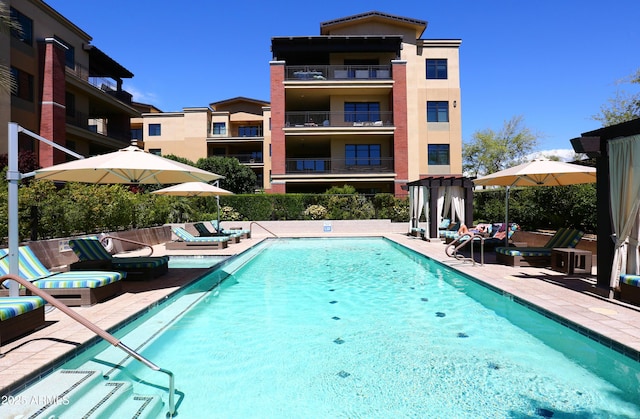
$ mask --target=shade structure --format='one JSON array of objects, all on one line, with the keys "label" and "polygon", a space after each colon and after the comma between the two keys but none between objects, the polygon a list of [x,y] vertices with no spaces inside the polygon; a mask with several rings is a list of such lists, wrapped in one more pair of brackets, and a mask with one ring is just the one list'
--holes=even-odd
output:
[{"label": "shade structure", "polygon": [[[557,161],[539,159],[481,177],[473,181],[475,185],[486,186],[506,186],[505,207],[505,228],[508,228],[508,218],[509,208],[508,204],[510,187],[519,186],[562,186],[578,184],[592,183],[596,183],[596,168]],[[508,242],[508,234],[504,241],[506,245]]]},{"label": "shade structure", "polygon": [[510,186],[557,186],[590,183],[596,183],[596,168],[557,161],[547,160],[533,160],[533,161],[516,166],[478,178],[473,181],[475,185]]},{"label": "shade structure", "polygon": [[206,182],[218,179],[222,176],[147,152],[135,146],[130,146],[117,151],[84,159],[68,162],[37,170],[35,174],[35,178],[63,182],[78,182],[102,184],[175,184],[193,181]]},{"label": "shade structure", "polygon": [[220,225],[220,208],[219,195],[232,195],[232,192],[218,187],[219,186],[201,182],[186,182],[176,185],[175,185],[152,192],[152,193],[162,195],[185,196],[216,196],[217,204],[217,225]]},{"label": "shade structure", "polygon": [[209,196],[232,195],[232,192],[204,182],[187,182],[175,185],[154,191],[152,193],[160,195],[187,196]]}]

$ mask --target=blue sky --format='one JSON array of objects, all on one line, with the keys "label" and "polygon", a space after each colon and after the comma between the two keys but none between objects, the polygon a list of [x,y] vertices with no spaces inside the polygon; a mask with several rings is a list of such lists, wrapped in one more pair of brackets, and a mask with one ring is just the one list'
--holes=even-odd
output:
[{"label": "blue sky", "polygon": [[155,105],[163,111],[180,111],[184,107],[206,106],[210,103],[239,96],[269,101],[269,69],[271,36],[318,36],[321,22],[373,10],[428,21],[425,39],[460,39],[463,141],[470,141],[474,132],[490,128],[499,131],[506,120],[522,114],[526,127],[541,135],[538,150],[571,149],[570,139],[602,126],[592,118],[618,91],[639,92],[638,86],[619,83],[640,68],[640,0],[615,0],[608,2],[589,0],[542,0],[525,2],[516,0],[408,1],[355,0],[350,2],[331,0],[307,3],[278,0],[269,2],[190,0],[183,1],[113,0],[103,2],[79,0],[47,0],[48,4],[94,38],[92,43],[132,72],[136,77],[125,81],[124,88],[134,95],[134,100]]}]

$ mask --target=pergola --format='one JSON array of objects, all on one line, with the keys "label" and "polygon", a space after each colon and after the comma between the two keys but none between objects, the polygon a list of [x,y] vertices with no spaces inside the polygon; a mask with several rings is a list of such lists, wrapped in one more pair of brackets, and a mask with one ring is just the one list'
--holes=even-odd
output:
[{"label": "pergola", "polygon": [[598,267],[597,276],[597,288],[605,295],[611,295],[611,277],[616,244],[612,238],[614,232],[611,209],[611,201],[612,197],[611,184],[612,170],[622,170],[618,167],[610,167],[609,142],[612,141],[640,135],[640,118],[630,121],[598,129],[593,131],[582,133],[581,137],[572,139],[571,144],[576,152],[585,154],[596,161],[597,179],[596,184],[597,190],[596,194],[597,200],[597,263]]},{"label": "pergola", "polygon": [[432,237],[437,235],[439,220],[441,214],[438,214],[438,201],[439,195],[438,191],[442,187],[446,188],[459,187],[463,189],[462,197],[464,202],[464,223],[471,226],[473,222],[473,190],[474,186],[471,179],[460,175],[433,175],[426,176],[418,180],[407,183],[407,186],[410,191],[412,187],[426,187],[428,191],[428,221],[429,231]]}]

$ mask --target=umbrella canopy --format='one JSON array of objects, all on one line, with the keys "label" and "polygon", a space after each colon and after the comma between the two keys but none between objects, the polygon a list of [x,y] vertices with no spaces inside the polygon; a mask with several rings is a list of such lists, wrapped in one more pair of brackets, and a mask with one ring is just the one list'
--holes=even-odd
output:
[{"label": "umbrella canopy", "polygon": [[209,196],[230,195],[234,194],[232,192],[204,182],[187,182],[154,191],[151,193],[162,195],[185,196]]},{"label": "umbrella canopy", "polygon": [[130,146],[117,151],[84,159],[72,161],[37,170],[34,175],[38,179],[47,179],[55,181],[93,183],[100,184],[174,184],[193,181],[207,182],[221,178],[222,176],[185,164],[158,156],[145,151],[135,146]]},{"label": "umbrella canopy", "polygon": [[474,185],[515,186],[557,186],[590,183],[596,183],[596,168],[557,161],[545,160],[535,160],[530,162],[526,163],[481,177],[474,180]]}]

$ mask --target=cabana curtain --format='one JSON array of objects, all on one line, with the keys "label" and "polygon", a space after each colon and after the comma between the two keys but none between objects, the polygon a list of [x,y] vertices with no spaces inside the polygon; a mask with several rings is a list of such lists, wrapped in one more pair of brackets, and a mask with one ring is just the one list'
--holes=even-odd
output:
[{"label": "cabana curtain", "polygon": [[640,222],[639,218],[640,200],[640,134],[629,137],[609,141],[609,167],[616,169],[610,171],[611,214],[613,227],[613,237],[615,244],[610,283],[613,290],[619,283],[619,277],[621,273],[639,274],[639,269],[638,239],[640,235]]}]

